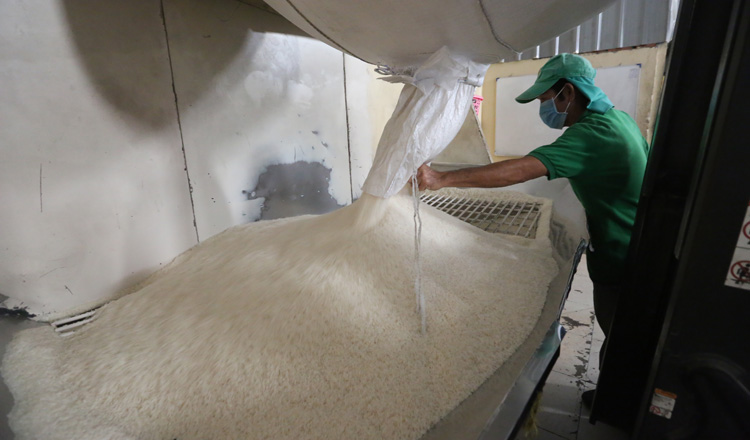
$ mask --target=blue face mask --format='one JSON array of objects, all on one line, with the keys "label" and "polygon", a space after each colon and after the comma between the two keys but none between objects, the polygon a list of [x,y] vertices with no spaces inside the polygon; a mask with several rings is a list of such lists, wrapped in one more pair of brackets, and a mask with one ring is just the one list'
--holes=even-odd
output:
[{"label": "blue face mask", "polygon": [[555,105],[555,101],[562,91],[562,88],[555,97],[540,103],[539,113],[540,117],[545,124],[551,128],[556,129],[563,129],[567,114],[567,110],[571,104],[569,103],[564,112],[558,112]]}]

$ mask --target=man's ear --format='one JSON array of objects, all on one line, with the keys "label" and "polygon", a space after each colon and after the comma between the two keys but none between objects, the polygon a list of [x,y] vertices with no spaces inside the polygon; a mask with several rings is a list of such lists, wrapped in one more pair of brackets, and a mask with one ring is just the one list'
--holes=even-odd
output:
[{"label": "man's ear", "polygon": [[564,89],[562,94],[565,99],[567,100],[571,100],[571,101],[575,99],[576,91],[574,87],[571,83],[567,83],[564,85]]}]

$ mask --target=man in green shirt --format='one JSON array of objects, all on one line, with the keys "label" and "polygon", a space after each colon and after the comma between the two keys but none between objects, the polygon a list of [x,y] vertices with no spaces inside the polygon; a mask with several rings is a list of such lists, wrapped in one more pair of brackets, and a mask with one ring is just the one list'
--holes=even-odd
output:
[{"label": "man in green shirt", "polygon": [[[595,70],[585,58],[571,54],[561,54],[552,58],[541,68],[534,84],[515,99],[520,103],[527,103],[536,99],[540,100],[540,117],[545,124],[556,129],[569,128],[552,144],[539,147],[524,157],[495,163],[482,167],[462,169],[448,172],[438,172],[424,165],[418,171],[419,188],[435,190],[444,187],[502,187],[545,176],[549,179],[568,178],[572,188],[585,210],[590,241],[587,251],[587,262],[590,276],[594,284],[594,308],[597,319],[606,336],[610,328],[623,277],[624,266],[634,222],[647,160],[648,146],[632,117],[615,108],[605,94],[594,84]],[[589,393],[585,401],[594,397]]]}]

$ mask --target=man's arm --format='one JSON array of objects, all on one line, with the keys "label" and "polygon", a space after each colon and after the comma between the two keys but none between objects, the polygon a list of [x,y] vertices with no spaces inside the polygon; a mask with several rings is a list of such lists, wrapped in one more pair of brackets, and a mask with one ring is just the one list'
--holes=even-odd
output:
[{"label": "man's arm", "polygon": [[420,167],[417,174],[420,190],[428,189],[435,190],[445,187],[472,187],[491,188],[511,185],[547,175],[548,171],[544,164],[536,158],[530,156],[526,156],[521,158],[508,160],[474,168],[466,168],[452,171],[442,172],[436,171],[425,164]]}]

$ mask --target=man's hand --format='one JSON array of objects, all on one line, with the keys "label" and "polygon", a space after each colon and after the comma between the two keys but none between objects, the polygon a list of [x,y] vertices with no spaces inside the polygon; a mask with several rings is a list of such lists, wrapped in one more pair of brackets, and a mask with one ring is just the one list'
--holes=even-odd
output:
[{"label": "man's hand", "polygon": [[443,173],[436,171],[431,168],[426,164],[424,164],[417,170],[417,179],[420,192],[426,189],[437,190],[443,187],[442,180]]},{"label": "man's hand", "polygon": [[466,168],[443,172],[439,172],[432,169],[428,165],[423,165],[418,169],[417,178],[420,190],[428,189],[435,190],[445,187],[465,187],[496,188],[511,185],[547,175],[548,171],[545,165],[537,158],[530,156],[507,160],[482,166]]}]

